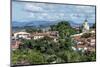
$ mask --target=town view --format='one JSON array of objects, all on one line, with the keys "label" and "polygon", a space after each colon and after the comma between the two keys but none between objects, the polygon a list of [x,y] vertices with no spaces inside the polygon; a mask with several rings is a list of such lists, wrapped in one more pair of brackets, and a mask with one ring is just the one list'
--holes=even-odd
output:
[{"label": "town view", "polygon": [[66,63],[87,62],[96,61],[96,25],[95,10],[95,6],[78,5],[62,4],[43,3],[33,2],[27,2],[13,1],[12,4],[12,23],[11,42],[11,58],[12,66],[21,65],[34,65],[47,64],[51,64]]}]

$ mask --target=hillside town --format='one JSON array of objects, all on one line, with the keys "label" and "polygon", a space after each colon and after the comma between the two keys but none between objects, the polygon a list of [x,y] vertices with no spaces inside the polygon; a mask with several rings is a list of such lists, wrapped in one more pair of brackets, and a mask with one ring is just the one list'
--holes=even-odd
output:
[{"label": "hillside town", "polygon": [[11,42],[11,62],[12,60],[11,66],[16,67],[16,66],[33,65],[50,64],[69,63],[88,62],[92,62],[96,61],[96,14],[95,16],[96,9],[95,11],[96,7],[95,6],[81,5],[63,4],[47,3],[31,2],[33,3],[27,2],[19,2],[13,1],[12,4],[12,23]]},{"label": "hillside town", "polygon": [[[95,35],[96,36],[95,32],[96,34],[95,29],[92,29],[90,32],[89,26],[87,20],[85,20],[83,24],[83,26],[82,33],[71,35],[71,37],[76,43],[73,47],[72,45],[72,49],[75,50],[91,51],[95,51],[96,44],[94,43],[96,43],[95,39],[96,39]],[[54,43],[55,41],[56,43],[59,36],[59,32],[57,31],[53,31],[39,32],[41,33],[37,32],[30,33],[23,31],[18,31],[20,32],[16,32],[12,33],[13,37],[12,35],[12,44],[11,42],[12,49],[17,49],[20,45],[22,43],[20,39],[24,39],[31,40],[32,39],[37,40],[43,38],[47,36],[53,39]],[[84,38],[86,37],[81,37],[86,34],[86,35],[90,35],[91,36]]]}]

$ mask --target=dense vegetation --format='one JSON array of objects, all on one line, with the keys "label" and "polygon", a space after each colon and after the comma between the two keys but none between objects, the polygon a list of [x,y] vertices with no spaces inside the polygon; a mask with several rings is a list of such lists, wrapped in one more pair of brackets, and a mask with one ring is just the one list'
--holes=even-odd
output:
[{"label": "dense vegetation", "polygon": [[26,28],[25,31],[29,33],[36,32],[42,32],[42,30],[41,29],[31,28]]},{"label": "dense vegetation", "polygon": [[59,31],[59,34],[61,38],[64,38],[76,33],[78,32],[73,28],[71,26],[68,21],[62,21],[60,22],[56,25],[52,25],[51,28],[52,31]]},{"label": "dense vegetation", "polygon": [[[51,31],[58,31],[59,33],[59,35],[58,42],[55,42],[51,39],[53,38],[45,37],[41,39],[35,40],[34,39],[28,40],[22,39],[23,44],[21,44],[19,48],[12,52],[12,61],[14,65],[21,64],[39,64],[58,63],[72,62],[87,61],[94,61],[96,60],[96,56],[95,53],[85,53],[74,51],[72,50],[71,46],[75,44],[71,38],[70,39],[70,35],[77,33],[77,31],[71,27],[69,23],[65,21],[61,21],[63,22],[60,22],[56,25],[49,26],[51,27]],[[34,30],[32,29],[28,30],[28,28],[27,31],[29,31],[31,34]]]}]

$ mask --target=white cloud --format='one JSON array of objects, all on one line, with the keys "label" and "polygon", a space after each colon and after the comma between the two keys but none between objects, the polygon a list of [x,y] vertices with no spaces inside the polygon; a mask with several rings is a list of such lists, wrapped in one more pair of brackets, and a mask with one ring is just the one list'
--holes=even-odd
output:
[{"label": "white cloud", "polygon": [[34,11],[42,11],[45,10],[41,7],[34,4],[29,3],[25,3],[25,5],[24,9]]},{"label": "white cloud", "polygon": [[95,11],[95,7],[91,6],[75,6],[76,10],[76,11],[86,13],[91,14],[89,13],[94,13]]},{"label": "white cloud", "polygon": [[42,16],[49,16],[48,13],[42,13]]},{"label": "white cloud", "polygon": [[[20,2],[20,4],[19,3],[17,4],[22,6],[21,7],[21,12],[26,16],[22,17],[22,19],[30,21],[30,20],[34,21],[35,20],[50,20],[48,21],[57,20],[72,20],[79,19],[83,18],[84,20],[85,15],[89,15],[91,17],[89,18],[94,18],[94,16],[93,16],[95,11],[93,7],[85,6],[79,6],[67,5],[53,4],[39,3],[32,3],[26,2],[28,3],[24,2]],[[18,17],[19,19],[19,14]],[[24,12],[23,10],[24,8]]]}]

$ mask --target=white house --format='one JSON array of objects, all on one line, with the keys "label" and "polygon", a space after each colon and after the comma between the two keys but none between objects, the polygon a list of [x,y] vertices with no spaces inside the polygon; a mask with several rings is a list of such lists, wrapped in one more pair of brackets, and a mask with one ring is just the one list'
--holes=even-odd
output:
[{"label": "white house", "polygon": [[56,41],[57,43],[58,33],[55,31],[51,32],[47,32],[37,33],[37,32],[32,34],[34,40],[40,39],[45,37],[46,36],[51,38],[54,39],[55,43]]},{"label": "white house", "polygon": [[35,37],[34,35],[34,40],[35,40],[45,37],[41,35],[36,35]]},{"label": "white house", "polygon": [[35,40],[39,39],[44,38],[44,36],[48,35],[45,33],[39,33],[35,32],[37,33],[33,33],[33,39]]},{"label": "white house", "polygon": [[30,33],[24,32],[18,32],[14,33],[14,38],[17,39],[21,38],[26,39],[32,39],[30,37]]}]

